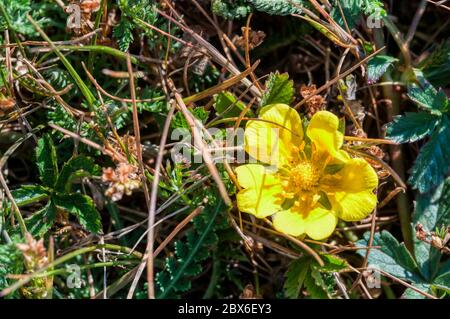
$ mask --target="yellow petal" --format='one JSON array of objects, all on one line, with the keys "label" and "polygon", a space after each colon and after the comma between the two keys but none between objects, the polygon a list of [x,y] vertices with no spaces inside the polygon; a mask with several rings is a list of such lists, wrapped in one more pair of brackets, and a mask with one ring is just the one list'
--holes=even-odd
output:
[{"label": "yellow petal", "polygon": [[281,209],[279,196],[282,191],[282,187],[277,177],[266,170],[264,166],[255,164],[249,164],[247,165],[243,165],[236,168],[237,179],[240,186],[244,188],[237,195],[237,203],[239,210],[254,215],[258,218],[264,218],[277,212]]},{"label": "yellow petal", "polygon": [[331,211],[320,207],[317,207],[307,214],[305,227],[305,231],[308,236],[315,240],[321,240],[326,238],[330,236],[333,232],[336,226],[338,219],[335,214]]},{"label": "yellow petal", "polygon": [[377,196],[371,191],[361,191],[363,192],[351,193],[346,193],[342,192],[336,193],[335,197],[336,205],[333,205],[333,209],[338,213],[339,218],[345,221],[358,221],[363,219],[369,215],[373,210],[377,203]]},{"label": "yellow petal", "polygon": [[263,185],[267,186],[272,185],[279,184],[280,182],[278,178],[262,165],[256,164],[247,164],[236,167],[235,171],[237,175],[237,180],[241,187],[246,188],[253,188],[260,187]]},{"label": "yellow petal", "polygon": [[340,191],[349,192],[357,192],[365,190],[371,190],[375,189],[378,185],[378,177],[375,171],[366,160],[359,158],[354,158],[346,162],[344,167],[336,174],[340,179],[335,185],[335,189]]},{"label": "yellow petal", "polygon": [[247,122],[244,136],[245,150],[254,158],[264,163],[275,165],[281,165],[285,163],[290,154],[292,145],[300,145],[303,139],[303,131],[300,117],[296,110],[285,104],[272,104],[261,109],[259,117],[260,120],[251,120]]},{"label": "yellow petal", "polygon": [[294,236],[298,236],[305,233],[305,221],[301,213],[293,212],[288,210],[286,211],[282,211],[273,216],[273,225],[275,229],[282,233]]},{"label": "yellow petal", "polygon": [[342,147],[343,141],[343,134],[338,130],[339,126],[339,120],[336,115],[330,112],[326,111],[319,111],[313,115],[309,124],[306,132],[307,136],[311,139],[315,146],[319,151],[324,151],[336,158],[340,158],[341,154],[337,151]]},{"label": "yellow petal", "polygon": [[363,159],[359,158],[350,159],[340,171],[331,177],[324,177],[323,184],[327,192],[334,193],[333,208],[338,214],[340,218],[346,221],[357,221],[367,217],[377,204],[377,198],[373,191],[378,185],[378,177],[374,169]]}]

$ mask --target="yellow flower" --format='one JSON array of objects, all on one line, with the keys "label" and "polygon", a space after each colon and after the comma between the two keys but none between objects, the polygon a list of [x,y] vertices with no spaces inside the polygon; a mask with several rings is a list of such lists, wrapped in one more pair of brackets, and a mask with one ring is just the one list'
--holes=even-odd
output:
[{"label": "yellow flower", "polygon": [[240,210],[260,218],[273,216],[273,226],[280,232],[295,236],[306,234],[317,241],[326,238],[332,234],[339,218],[345,221],[358,221],[369,215],[376,205],[377,198],[373,191],[378,187],[378,178],[376,172],[363,158],[351,158],[342,148],[344,137],[339,130],[339,120],[335,115],[327,111],[317,112],[312,118],[304,134],[300,116],[294,109],[284,104],[275,104],[264,107],[261,111],[258,120],[248,121],[245,129],[244,140],[246,152],[262,164],[246,164],[236,168],[237,179],[242,189],[237,195],[237,203]]}]

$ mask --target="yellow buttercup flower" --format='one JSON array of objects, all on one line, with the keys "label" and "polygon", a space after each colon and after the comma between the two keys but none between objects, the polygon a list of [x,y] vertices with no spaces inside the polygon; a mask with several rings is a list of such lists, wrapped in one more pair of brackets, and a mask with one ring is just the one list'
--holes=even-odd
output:
[{"label": "yellow buttercup flower", "polygon": [[339,130],[339,120],[335,115],[327,111],[320,111],[313,116],[304,134],[301,118],[294,109],[284,104],[275,104],[264,107],[261,111],[258,120],[247,121],[244,138],[246,152],[262,164],[246,164],[236,168],[237,180],[242,188],[237,195],[237,203],[240,210],[260,218],[273,216],[273,226],[280,232],[295,236],[305,234],[316,240],[327,238],[332,234],[339,218],[345,221],[358,221],[369,215],[376,205],[377,198],[374,192],[378,185],[378,178],[376,172],[363,158],[351,158],[342,148],[344,137]]}]

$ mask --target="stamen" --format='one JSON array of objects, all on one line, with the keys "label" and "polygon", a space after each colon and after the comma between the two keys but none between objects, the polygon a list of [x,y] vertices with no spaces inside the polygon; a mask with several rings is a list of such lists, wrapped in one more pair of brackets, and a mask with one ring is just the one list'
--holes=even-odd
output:
[{"label": "stamen", "polygon": [[302,161],[293,166],[288,169],[284,169],[279,171],[281,180],[281,185],[283,186],[285,193],[291,194],[292,193],[299,197],[307,197],[310,195],[308,193],[314,190],[318,185],[320,177],[320,172],[315,166],[315,165],[308,161]]},{"label": "stamen", "polygon": [[300,146],[300,152],[299,152],[301,159],[305,161],[306,159],[307,161],[307,157],[305,152],[304,151],[305,143],[303,140]]}]

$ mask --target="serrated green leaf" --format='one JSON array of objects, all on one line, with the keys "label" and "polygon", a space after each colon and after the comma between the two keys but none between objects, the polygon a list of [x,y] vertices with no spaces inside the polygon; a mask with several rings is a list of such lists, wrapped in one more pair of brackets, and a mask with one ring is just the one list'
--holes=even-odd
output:
[{"label": "serrated green leaf", "polygon": [[[414,290],[410,288],[407,288],[404,292],[401,298],[404,299],[426,299],[427,297]],[[432,293],[431,288],[432,287],[428,284],[413,283],[413,286],[418,289],[427,293]]]},{"label": "serrated green leaf", "polygon": [[70,192],[73,179],[76,178],[85,177],[95,175],[99,173],[99,167],[95,164],[93,159],[82,155],[80,155],[71,158],[64,164],[58,177],[55,186],[55,190],[62,192]]},{"label": "serrated green leaf", "polygon": [[178,240],[174,243],[174,247],[175,253],[179,262],[183,262],[188,255],[189,254],[189,250],[187,245],[183,242]]},{"label": "serrated green leaf", "polygon": [[[285,275],[286,279],[284,285],[285,296],[289,298],[298,298],[300,291],[304,285],[306,289],[310,294],[312,298],[318,298],[322,299],[327,298],[331,298],[330,294],[333,290],[331,286],[335,286],[334,280],[330,281],[327,276],[331,276],[330,272],[338,272],[348,267],[348,265],[346,261],[336,256],[329,254],[323,254],[321,257],[325,264],[324,266],[320,266],[311,256],[305,256],[291,262]],[[325,280],[324,275],[328,278]]]},{"label": "serrated green leaf", "polygon": [[424,108],[431,112],[439,115],[447,110],[448,104],[448,99],[445,93],[441,90],[437,90],[427,81],[419,76],[418,78],[420,82],[419,84],[414,83],[408,86],[408,97],[420,107]]},{"label": "serrated green leaf", "polygon": [[170,256],[172,257],[168,257],[165,259],[165,263],[167,272],[171,274],[172,275],[176,272],[177,268],[177,261],[174,257]]},{"label": "serrated green leaf", "polygon": [[281,16],[293,14],[293,13],[298,14],[302,13],[302,9],[305,5],[306,1],[302,0],[294,0],[290,1],[280,0],[246,0],[252,4],[255,9],[262,12],[273,15],[281,15]]},{"label": "serrated green leaf", "polygon": [[310,257],[302,257],[293,261],[289,264],[288,269],[285,275],[286,279],[284,285],[285,296],[288,298],[294,299],[298,298],[299,295],[304,283],[305,279],[308,274],[310,270],[310,266],[312,261]]},{"label": "serrated green leaf", "polygon": [[70,194],[55,194],[52,198],[55,205],[76,216],[81,225],[87,230],[93,233],[98,234],[102,232],[102,227],[100,214],[95,207],[93,200],[88,196],[77,193]]},{"label": "serrated green leaf", "polygon": [[412,113],[408,112],[404,114],[406,115],[396,116],[392,122],[387,125],[386,133],[387,133],[386,137],[398,143],[410,143],[422,139],[427,136],[431,134],[436,126],[438,126],[441,117],[425,112]]},{"label": "serrated green leaf", "polygon": [[315,264],[315,269],[316,267],[318,271],[323,272],[338,272],[348,268],[348,264],[347,261],[335,255],[328,254],[324,254],[320,256],[322,257],[321,258],[324,262],[324,266],[320,266],[317,264]]},{"label": "serrated green leaf", "polygon": [[[171,123],[171,127],[174,129],[178,128],[189,129],[189,125],[184,116],[181,112],[177,112],[174,116],[174,117]],[[207,120],[209,114],[210,113],[204,109],[206,108],[201,107],[197,107],[193,109],[190,109],[190,111],[195,118],[203,123]]]},{"label": "serrated green leaf", "polygon": [[330,14],[334,21],[336,21],[341,27],[345,28],[347,24],[350,29],[353,29],[356,25],[362,13],[362,9],[355,2],[359,0],[346,0],[340,2],[343,14],[345,18],[345,23],[341,11],[338,5],[334,5],[330,13]]},{"label": "serrated green leaf", "polygon": [[[188,276],[192,277],[197,276],[202,272],[202,266],[199,264],[195,263],[191,263],[186,267],[185,271],[185,275]],[[190,282],[189,280],[188,282]]]},{"label": "serrated green leaf", "polygon": [[12,274],[21,274],[23,270],[23,261],[22,254],[16,247],[14,243],[10,243],[12,244],[0,245],[0,290],[4,289],[11,285],[13,280],[7,278],[7,275]]},{"label": "serrated green leaf", "polygon": [[329,299],[329,297],[326,291],[323,287],[322,285],[318,284],[318,281],[320,284],[322,278],[321,277],[319,272],[313,270],[313,272],[305,277],[304,284],[306,290],[309,294],[311,299]]},{"label": "serrated green leaf", "polygon": [[[340,6],[344,14],[345,19],[349,28],[353,29],[361,18],[363,14],[370,16],[370,18],[375,19],[381,19],[387,14],[383,6],[383,2],[378,0],[339,0]],[[333,7],[330,14],[333,18],[341,27],[345,28],[346,26],[339,7],[335,2],[338,0],[333,1]]]},{"label": "serrated green leaf", "polygon": [[29,14],[37,21],[40,26],[48,25],[51,20],[46,14],[45,6],[39,5],[40,4],[30,0],[1,0],[0,6],[4,8],[5,12],[4,13],[8,15],[8,19],[3,15],[3,8],[0,12],[0,30],[3,31],[8,27],[7,19],[10,20],[9,23],[14,31],[29,36],[36,36],[37,32],[36,31],[27,19],[27,14]]},{"label": "serrated green leaf", "polygon": [[[369,266],[383,270],[398,278],[414,282],[421,282],[422,280],[418,274],[418,266],[409,252],[406,248],[403,243],[401,244],[387,231],[383,231],[380,233],[375,233],[373,244],[373,246],[380,246],[380,248],[372,249],[369,255]],[[364,239],[357,242],[357,246],[366,247],[369,237],[369,233],[364,233]],[[358,251],[358,254],[365,256],[365,251]]]},{"label": "serrated green leaf", "polygon": [[251,7],[246,0],[239,0],[231,2],[227,0],[211,0],[211,9],[214,14],[221,16],[227,19],[238,19],[246,17],[251,11]]},{"label": "serrated green leaf", "polygon": [[134,27],[133,22],[129,21],[127,17],[122,17],[119,23],[114,27],[113,32],[113,36],[117,41],[120,50],[124,52],[126,52],[133,41],[133,31]]},{"label": "serrated green leaf", "polygon": [[292,101],[294,93],[293,85],[293,81],[289,79],[289,75],[286,73],[282,74],[276,73],[271,73],[265,85],[266,89],[262,97],[260,105],[261,107],[272,104],[281,103],[289,105]]},{"label": "serrated green leaf", "polygon": [[359,0],[363,2],[362,3],[363,9],[365,14],[370,15],[374,15],[374,17],[380,19],[385,16],[387,15],[385,8],[384,10],[384,5],[383,1],[379,0]]},{"label": "serrated green leaf", "polygon": [[177,283],[177,290],[180,292],[186,292],[191,289],[191,282],[189,279],[188,281],[186,277],[182,277]]},{"label": "serrated green leaf", "polygon": [[448,165],[450,161],[450,134],[450,121],[446,115],[444,115],[440,127],[436,128],[429,141],[422,147],[413,167],[408,181],[414,189],[418,189],[422,194],[441,183],[448,172]]},{"label": "serrated green leaf", "polygon": [[163,271],[159,272],[155,275],[155,281],[157,284],[158,289],[159,293],[163,293],[166,291],[165,287],[167,286],[170,281],[171,277],[169,272]]},{"label": "serrated green leaf", "polygon": [[377,55],[369,60],[368,62],[367,69],[367,80],[369,84],[372,84],[376,82],[388,69],[391,66],[396,62],[398,61],[398,59],[390,56],[382,55]]},{"label": "serrated green leaf", "polygon": [[[415,210],[413,216],[413,225],[422,224],[427,231],[432,231],[438,227],[446,226],[450,224],[450,178],[448,178],[431,194],[419,194],[416,199]],[[438,270],[441,254],[439,250],[427,243],[415,238],[415,242],[414,246],[416,259],[422,274],[429,282],[434,277]],[[450,270],[450,262],[449,264],[449,272]]]},{"label": "serrated green leaf", "polygon": [[18,189],[12,190],[11,193],[16,203],[19,207],[33,203],[38,202],[45,199],[49,197],[50,193],[50,190],[40,185],[23,185]]},{"label": "serrated green leaf", "polygon": [[328,274],[323,274],[315,267],[313,267],[311,272],[311,276],[315,281],[317,287],[320,287],[324,294],[320,296],[315,297],[311,294],[312,298],[329,299],[332,297],[329,293],[330,288],[325,281],[323,276],[325,276]]},{"label": "serrated green leaf", "polygon": [[[188,242],[187,247],[179,244],[177,250],[181,253],[183,257],[180,261],[175,263],[171,266],[169,279],[165,274],[157,275],[158,281],[164,285],[159,286],[160,293],[158,294],[158,298],[162,299],[170,297],[172,292],[183,291],[190,288],[190,280],[186,279],[194,273],[199,274],[199,269],[198,262],[204,259],[208,255],[207,244],[205,247],[205,242],[208,242],[208,238],[211,239],[210,233],[213,232],[217,221],[216,219],[220,212],[226,208],[221,198],[216,201],[214,208],[208,205],[202,214],[194,219],[203,226],[196,235],[196,229],[192,230],[188,233]],[[186,249],[190,250],[187,253]]]},{"label": "serrated green leaf", "polygon": [[47,232],[53,225],[56,217],[57,211],[56,207],[51,200],[46,204],[46,206],[25,220],[28,232],[34,237],[43,237]]},{"label": "serrated green leaf", "polygon": [[38,168],[40,178],[44,185],[53,188],[54,184],[55,184],[58,173],[56,150],[52,140],[49,134],[44,134],[38,141],[36,149],[36,164]]}]

